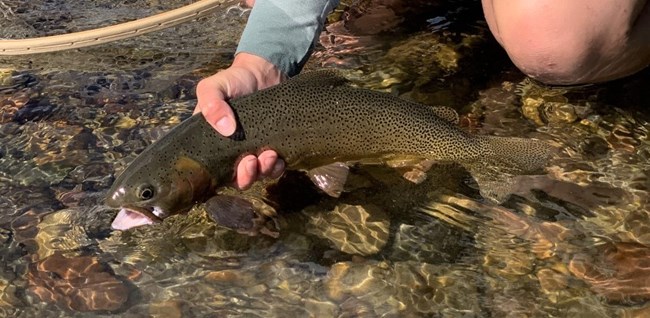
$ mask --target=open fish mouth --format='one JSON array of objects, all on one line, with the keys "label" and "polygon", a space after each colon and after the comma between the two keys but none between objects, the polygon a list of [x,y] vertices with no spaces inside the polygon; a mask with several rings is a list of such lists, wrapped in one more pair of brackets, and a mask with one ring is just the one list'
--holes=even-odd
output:
[{"label": "open fish mouth", "polygon": [[157,207],[148,208],[140,207],[122,207],[113,221],[111,225],[112,229],[117,230],[126,230],[144,225],[148,225],[161,222],[165,215],[162,210]]}]

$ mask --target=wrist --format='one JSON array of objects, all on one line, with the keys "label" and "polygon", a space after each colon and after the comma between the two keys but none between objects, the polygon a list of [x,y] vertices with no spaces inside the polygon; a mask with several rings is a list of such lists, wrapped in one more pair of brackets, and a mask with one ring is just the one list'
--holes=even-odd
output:
[{"label": "wrist", "polygon": [[257,82],[257,90],[276,85],[283,81],[286,77],[279,69],[276,65],[261,57],[256,55],[244,52],[236,54],[232,63],[231,67],[242,68],[250,72],[255,78]]}]

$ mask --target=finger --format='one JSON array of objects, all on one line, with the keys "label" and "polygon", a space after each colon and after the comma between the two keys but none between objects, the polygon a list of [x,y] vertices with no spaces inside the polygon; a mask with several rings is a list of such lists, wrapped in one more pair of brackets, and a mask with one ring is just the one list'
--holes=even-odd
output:
[{"label": "finger", "polygon": [[253,155],[249,155],[242,158],[237,167],[236,178],[235,183],[238,188],[243,189],[250,187],[257,178],[258,162],[257,158]]},{"label": "finger", "polygon": [[275,178],[279,178],[284,173],[285,169],[285,164],[284,160],[280,159],[275,163],[273,169],[269,175],[269,177],[275,179]]},{"label": "finger", "polygon": [[229,136],[233,134],[236,128],[236,123],[234,114],[231,108],[225,100],[225,96],[224,94],[225,88],[211,78],[206,78],[197,84],[197,95],[198,103],[193,113],[201,112],[209,124],[221,134],[225,136]]},{"label": "finger", "polygon": [[258,170],[260,177],[270,177],[274,178],[277,173],[274,174],[276,169],[276,165],[280,162],[282,163],[282,168],[284,167],[283,160],[279,159],[277,153],[272,150],[266,150],[261,153],[258,157],[259,167],[258,165]]}]

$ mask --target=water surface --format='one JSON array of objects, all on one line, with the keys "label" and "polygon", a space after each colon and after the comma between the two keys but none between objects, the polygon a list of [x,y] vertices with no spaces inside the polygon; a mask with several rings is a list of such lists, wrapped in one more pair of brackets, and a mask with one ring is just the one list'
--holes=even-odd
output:
[{"label": "water surface", "polygon": [[[282,204],[277,217],[280,237],[242,235],[214,224],[200,207],[158,225],[122,232],[109,230],[116,211],[103,206],[103,197],[114,178],[139,152],[191,113],[196,101],[194,89],[198,80],[228,65],[247,15],[235,9],[154,34],[99,47],[30,56],[0,58],[0,241],[0,317],[90,317],[114,314],[126,317],[483,317],[584,317],[643,316],[650,312],[650,218],[648,202],[650,144],[648,138],[649,72],[605,85],[577,87],[546,87],[527,79],[514,68],[490,36],[477,1],[423,2],[379,12],[366,0],[349,7],[344,3],[334,15],[306,69],[339,68],[355,85],[389,92],[432,105],[449,105],[459,111],[463,128],[474,133],[545,139],[560,149],[543,175],[521,177],[516,193],[501,206],[482,200],[465,170],[454,166],[434,166],[425,182],[414,186],[391,168],[374,166],[356,168],[343,197],[337,201],[312,192],[295,173],[267,192],[261,184],[241,195],[256,198],[266,194]],[[5,2],[12,12],[2,6],[0,37],[15,38],[62,33],[118,22],[179,6],[180,1],[162,5],[156,1],[94,1],[92,9],[62,1]],[[106,10],[101,19],[93,10]]]}]

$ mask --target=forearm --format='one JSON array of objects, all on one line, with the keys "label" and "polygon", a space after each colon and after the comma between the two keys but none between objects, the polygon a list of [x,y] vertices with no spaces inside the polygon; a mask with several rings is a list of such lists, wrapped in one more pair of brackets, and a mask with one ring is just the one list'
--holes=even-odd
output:
[{"label": "forearm", "polygon": [[236,52],[236,54],[244,52],[260,56],[278,67],[281,72],[288,76],[292,76],[298,74],[308,58],[319,35],[327,16],[338,4],[339,0],[257,0],[254,6]]}]

